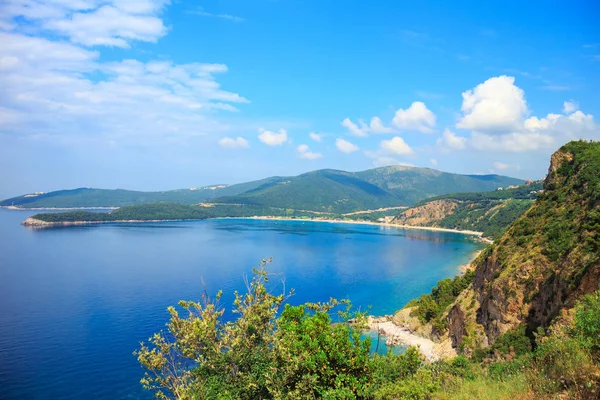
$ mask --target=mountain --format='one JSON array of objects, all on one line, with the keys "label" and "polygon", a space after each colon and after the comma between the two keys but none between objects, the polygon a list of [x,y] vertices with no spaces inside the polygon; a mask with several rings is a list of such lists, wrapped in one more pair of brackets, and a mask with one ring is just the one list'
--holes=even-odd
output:
[{"label": "mountain", "polygon": [[204,202],[257,205],[261,206],[335,213],[346,213],[355,211],[395,206],[404,206],[432,196],[453,192],[485,191],[522,183],[522,180],[496,175],[463,175],[446,173],[430,169],[398,166],[373,169],[355,173],[328,169],[315,171],[292,177],[272,177],[257,181],[233,185],[220,185],[160,192],[142,192],[122,190],[86,189],[64,190],[54,192],[29,194],[1,201],[0,206],[13,206],[27,208],[121,207],[121,206],[159,202],[172,202],[184,204],[194,204]]},{"label": "mountain", "polygon": [[215,198],[215,202],[243,204],[249,204],[333,213],[345,213],[361,210],[410,205],[417,201],[433,196],[457,191],[483,191],[523,183],[523,180],[496,175],[462,175],[446,173],[430,169],[400,166],[378,168],[355,173],[335,170],[318,170],[261,186],[244,194]]},{"label": "mountain", "polygon": [[506,228],[510,225],[528,209],[532,206],[539,193],[543,192],[543,184],[541,180],[509,189],[499,191],[468,193],[458,193],[433,197],[419,202],[395,216],[391,222],[403,225],[435,227],[477,231],[483,232],[485,237],[496,239],[503,233]]},{"label": "mountain", "polygon": [[485,250],[472,264],[474,270],[461,277],[440,282],[432,293],[410,303],[408,308],[399,313],[398,319],[407,318],[407,312],[432,326],[432,333],[439,335],[445,331],[455,348],[464,353],[471,354],[489,346],[504,342],[505,338],[525,335],[531,339],[547,330],[566,310],[570,310],[583,295],[592,293],[600,289],[600,142],[570,142],[552,155],[543,193],[539,194],[533,206],[514,222],[496,242]]},{"label": "mountain", "polygon": [[500,187],[504,188],[513,185],[522,184],[522,180],[494,174],[484,175],[465,175],[449,173],[427,168],[420,168],[397,165],[377,168],[355,173],[355,176],[379,187],[393,194],[401,200],[403,205],[410,205],[429,197],[450,193],[465,192],[478,192],[495,190]]},{"label": "mountain", "polygon": [[45,193],[32,193],[0,201],[0,206],[12,206],[24,208],[67,208],[118,207],[159,202],[171,202],[183,204],[193,204],[209,201],[217,196],[236,195],[266,184],[283,179],[279,177],[272,177],[261,180],[233,185],[215,185],[196,188],[184,189],[156,192],[147,192],[118,189],[114,190],[104,189],[82,188],[70,190],[62,190]]}]

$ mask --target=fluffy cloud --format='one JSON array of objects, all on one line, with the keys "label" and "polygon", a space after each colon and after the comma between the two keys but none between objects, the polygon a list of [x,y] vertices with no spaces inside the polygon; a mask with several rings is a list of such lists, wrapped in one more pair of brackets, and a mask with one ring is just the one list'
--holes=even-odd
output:
[{"label": "fluffy cloud", "polygon": [[313,141],[321,143],[320,142],[322,141],[322,137],[321,135],[314,132],[310,132],[309,135],[309,136]]},{"label": "fluffy cloud", "polygon": [[496,160],[493,164],[494,169],[499,170],[504,170],[510,167],[508,164],[497,161]]},{"label": "fluffy cloud", "polygon": [[236,149],[241,148],[248,148],[249,144],[247,140],[243,138],[238,136],[239,137],[233,138],[225,137],[220,140],[219,141],[219,145],[224,148]]},{"label": "fluffy cloud", "polygon": [[466,148],[468,139],[464,137],[460,137],[455,134],[448,129],[445,129],[441,137],[436,141],[437,145],[443,148],[447,149],[451,149],[458,150]]},{"label": "fluffy cloud", "polygon": [[371,119],[370,126],[370,130],[374,133],[382,133],[380,134],[389,133],[393,133],[394,129],[393,128],[384,126],[383,122],[382,121],[379,117],[376,116]]},{"label": "fluffy cloud", "polygon": [[430,158],[430,164],[434,167],[436,167],[438,165],[438,161],[437,160],[432,158],[431,160]]},{"label": "fluffy cloud", "polygon": [[317,159],[322,157],[322,154],[313,152],[311,151],[310,150],[309,146],[305,144],[302,144],[297,147],[298,155],[301,158],[313,160],[313,159]]},{"label": "fluffy cloud", "polygon": [[522,126],[522,121],[528,113],[528,109],[523,90],[514,85],[515,78],[507,76],[497,76],[489,79],[475,88],[462,93],[463,100],[462,107],[463,115],[457,124],[457,128],[466,129],[485,134],[501,134],[517,130]]},{"label": "fluffy cloud", "polygon": [[149,143],[159,137],[177,140],[187,136],[196,136],[222,132],[228,128],[217,120],[215,110],[237,111],[232,104],[247,103],[246,99],[236,93],[224,91],[216,80],[215,75],[226,72],[228,67],[220,64],[176,64],[166,61],[143,62],[132,60],[113,62],[101,62],[97,51],[91,51],[70,43],[15,33],[0,32],[0,86],[2,90],[1,107],[11,115],[11,119],[0,119],[0,128],[5,133],[39,138],[76,136],[88,139],[94,136],[104,136],[107,140],[124,140],[135,142],[135,137],[144,137],[144,143]]},{"label": "fluffy cloud", "polygon": [[343,139],[337,137],[336,142],[336,146],[338,150],[342,152],[347,154],[355,152],[359,150],[359,147],[352,143]]},{"label": "fluffy cloud", "polygon": [[101,45],[128,48],[133,41],[155,42],[166,34],[167,30],[159,16],[164,6],[170,2],[166,0],[115,0],[111,1],[89,0],[63,1],[59,0],[42,1],[35,0],[9,0],[0,5],[0,14],[4,24],[17,25],[11,22],[16,18],[21,18],[29,23],[33,29],[43,29],[67,37],[74,42],[89,46]]},{"label": "fluffy cloud", "polygon": [[458,148],[471,147],[478,150],[491,151],[522,152],[553,148],[573,139],[598,139],[600,135],[600,128],[591,115],[578,110],[578,104],[572,100],[563,103],[563,114],[551,113],[541,118],[534,116],[527,118],[530,112],[527,106],[523,90],[515,85],[515,77],[499,76],[489,79],[475,88],[463,93],[463,114],[455,127],[471,131],[471,138],[465,141],[462,137],[456,147],[452,145],[456,136],[443,136],[437,143],[446,144],[446,148]]},{"label": "fluffy cloud", "polygon": [[410,107],[406,110],[402,109],[397,110],[391,123],[397,128],[401,130],[416,131],[423,133],[432,133],[436,123],[436,117],[434,113],[429,110],[423,102],[416,101],[412,103]]},{"label": "fluffy cloud", "polygon": [[283,144],[288,141],[287,132],[285,129],[281,129],[277,132],[266,130],[260,127],[258,137],[260,141],[269,146],[278,146]]},{"label": "fluffy cloud", "polygon": [[389,140],[383,140],[380,145],[383,150],[387,151],[396,155],[409,155],[413,153],[413,151],[407,143],[400,137],[397,136]]},{"label": "fluffy cloud", "polygon": [[362,137],[368,136],[369,128],[362,120],[359,121],[360,127],[356,124],[352,122],[349,118],[345,118],[342,122],[341,125],[346,128],[347,128],[350,133],[355,136]]},{"label": "fluffy cloud", "polygon": [[563,112],[566,114],[570,114],[578,110],[580,108],[579,107],[578,103],[572,100],[568,101],[565,101],[563,104]]}]

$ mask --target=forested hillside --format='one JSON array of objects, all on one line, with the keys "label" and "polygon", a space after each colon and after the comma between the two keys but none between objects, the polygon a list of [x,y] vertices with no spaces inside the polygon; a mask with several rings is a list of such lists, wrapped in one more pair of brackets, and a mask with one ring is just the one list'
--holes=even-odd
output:
[{"label": "forested hillside", "polygon": [[532,206],[534,200],[543,190],[543,183],[540,181],[529,184],[524,184],[512,189],[498,190],[488,192],[466,193],[458,193],[433,197],[418,203],[397,215],[392,222],[404,225],[436,227],[463,230],[469,230],[483,232],[484,236],[493,239],[500,237],[507,227]]},{"label": "forested hillside", "polygon": [[0,206],[10,206],[24,208],[67,208],[118,207],[159,202],[171,202],[183,204],[194,204],[206,202],[253,205],[341,214],[356,211],[408,205],[425,198],[450,192],[490,190],[523,182],[518,179],[495,175],[463,175],[444,173],[431,169],[395,166],[381,168],[355,173],[332,170],[319,170],[293,177],[272,177],[257,181],[232,185],[217,185],[204,187],[157,192],[143,192],[123,190],[110,190],[85,188],[44,193],[33,193],[1,201]]}]

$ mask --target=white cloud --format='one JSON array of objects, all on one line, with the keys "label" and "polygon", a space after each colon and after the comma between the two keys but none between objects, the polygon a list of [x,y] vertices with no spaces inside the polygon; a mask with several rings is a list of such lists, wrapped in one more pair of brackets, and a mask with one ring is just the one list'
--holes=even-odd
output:
[{"label": "white cloud", "polygon": [[432,158],[431,160],[430,158],[430,164],[435,167],[438,165],[438,161],[437,160]]},{"label": "white cloud", "polygon": [[187,11],[191,14],[207,17],[223,19],[238,23],[246,21],[245,20],[245,19],[241,17],[229,14],[218,14],[207,12],[201,7],[197,8],[199,9]]},{"label": "white cloud", "polygon": [[71,1],[51,0],[47,1],[31,0],[7,0],[0,8],[0,14],[4,24],[11,24],[13,19],[22,18],[30,24],[29,29],[43,29],[67,37],[74,42],[89,46],[99,45],[126,48],[134,41],[155,42],[166,34],[167,30],[159,16],[164,6],[169,4],[169,0],[114,0],[110,1],[90,0],[77,0]]},{"label": "white cloud", "polygon": [[515,78],[503,75],[489,79],[472,90],[465,91],[462,95],[463,99],[462,110],[464,114],[457,124],[457,128],[466,129],[485,134],[501,134],[517,130],[522,126],[522,120],[529,113],[523,90],[514,85]]},{"label": "white cloud", "polygon": [[341,125],[346,128],[347,128],[350,133],[355,136],[362,137],[368,136],[369,128],[362,120],[359,121],[360,127],[356,124],[352,122],[349,118],[345,118],[342,122]]},{"label": "white cloud", "polygon": [[216,133],[220,134],[229,128],[218,121],[215,110],[235,111],[234,103],[248,103],[246,99],[236,93],[224,91],[214,76],[227,71],[227,67],[219,64],[176,64],[166,61],[141,62],[136,60],[127,60],[115,62],[101,62],[98,53],[70,43],[15,33],[0,32],[0,86],[2,90],[0,105],[12,115],[10,122],[0,118],[0,128],[4,133],[36,137],[70,137],[89,138],[100,135],[108,137],[107,141],[119,137],[135,143],[142,137],[145,144],[157,138],[179,138]]},{"label": "white cloud", "polygon": [[309,135],[309,136],[313,141],[321,143],[320,142],[322,141],[322,137],[321,135],[314,132],[310,132]]},{"label": "white cloud", "polygon": [[423,102],[416,101],[412,103],[410,107],[406,110],[402,109],[397,110],[391,123],[397,128],[401,130],[416,131],[423,133],[432,133],[433,129],[436,125],[436,117],[434,113],[429,110]]},{"label": "white cloud", "polygon": [[566,114],[570,114],[578,110],[580,108],[579,107],[578,103],[572,100],[568,101],[565,101],[563,104],[563,112]]},{"label": "white cloud", "polygon": [[310,150],[309,146],[305,144],[302,144],[297,147],[298,155],[301,158],[313,160],[313,159],[317,159],[322,157],[322,154],[313,152],[311,151]]},{"label": "white cloud", "polygon": [[[578,104],[571,100],[563,104],[563,114],[550,113],[545,117],[540,118],[536,116],[527,117],[529,113],[523,90],[516,86],[513,77],[499,76],[487,80],[473,89],[463,93],[463,114],[456,127],[471,130],[471,138],[464,142],[458,143],[455,148],[471,147],[477,150],[515,152],[524,152],[555,148],[568,141],[578,139],[600,139],[600,128],[591,115],[578,110]],[[455,136],[445,136],[437,141],[450,147]]]},{"label": "white cloud", "polygon": [[260,141],[269,146],[278,146],[283,144],[288,141],[287,132],[285,129],[281,129],[277,132],[270,131],[260,128],[258,137]]},{"label": "white cloud", "polygon": [[499,170],[504,170],[510,167],[508,164],[497,161],[496,160],[493,164],[494,169]]},{"label": "white cloud", "polygon": [[343,139],[337,137],[336,142],[336,146],[338,150],[342,152],[347,154],[355,152],[359,150],[359,147],[352,143]]},{"label": "white cloud", "polygon": [[239,137],[233,138],[225,137],[220,140],[219,141],[219,145],[224,148],[234,149],[243,148],[248,148],[249,146],[249,142],[245,139],[241,137],[237,136]]},{"label": "white cloud", "polygon": [[441,137],[436,141],[437,145],[443,148],[456,150],[465,149],[467,145],[468,139],[464,137],[457,136],[456,134],[452,132],[448,129],[445,129]]},{"label": "white cloud", "polygon": [[409,155],[413,153],[413,151],[407,143],[400,137],[397,136],[389,140],[385,140],[381,141],[380,146],[383,150],[387,151],[396,155]]},{"label": "white cloud", "polygon": [[374,133],[378,133],[382,134],[389,133],[394,133],[395,131],[393,128],[384,126],[383,122],[382,121],[379,117],[376,116],[371,119],[370,126],[370,130]]}]

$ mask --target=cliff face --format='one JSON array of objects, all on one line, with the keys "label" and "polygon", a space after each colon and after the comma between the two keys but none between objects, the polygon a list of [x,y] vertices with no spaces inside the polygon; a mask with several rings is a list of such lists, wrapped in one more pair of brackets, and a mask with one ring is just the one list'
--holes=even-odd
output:
[{"label": "cliff face", "polygon": [[447,200],[436,200],[417,207],[411,208],[403,212],[396,217],[392,222],[404,225],[417,226],[429,226],[436,227],[438,226],[438,222],[449,215],[453,214],[456,209],[459,205],[459,201]]},{"label": "cliff face", "polygon": [[[571,142],[563,147],[552,156],[544,192],[530,209],[509,227],[502,237],[475,261],[476,269],[473,283],[448,310],[449,334],[455,345],[470,348],[493,343],[502,334],[525,323],[530,333],[541,327],[547,327],[562,309],[572,307],[577,299],[600,288],[600,142]],[[473,297],[469,303],[460,300]],[[481,341],[481,334],[485,334],[485,339]]]}]

